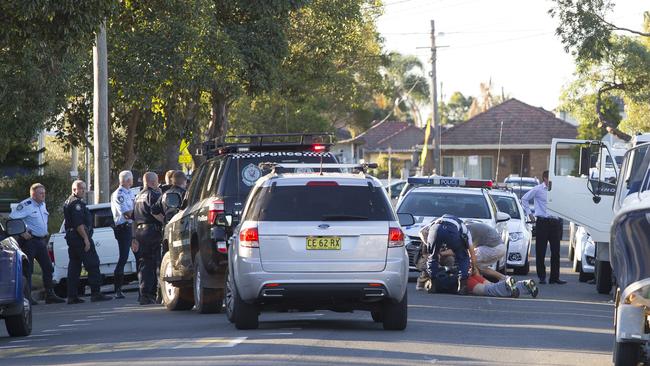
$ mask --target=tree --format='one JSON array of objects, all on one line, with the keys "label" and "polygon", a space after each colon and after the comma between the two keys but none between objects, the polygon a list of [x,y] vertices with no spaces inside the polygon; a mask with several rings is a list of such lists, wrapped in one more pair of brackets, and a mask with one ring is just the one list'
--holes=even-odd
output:
[{"label": "tree", "polygon": [[383,69],[384,78],[386,83],[385,90],[385,94],[389,101],[394,100],[392,108],[392,113],[397,117],[414,121],[418,125],[423,125],[422,115],[420,115],[419,104],[429,102],[429,84],[427,79],[424,74],[424,68],[421,62],[416,56],[408,55],[403,55],[393,52],[388,55],[388,63]]},{"label": "tree", "polygon": [[441,103],[442,124],[456,124],[461,123],[467,120],[469,110],[474,101],[474,97],[471,96],[465,97],[461,92],[457,91],[452,94],[447,103]]},{"label": "tree", "polygon": [[[112,0],[62,1],[49,0],[36,2],[17,0],[0,1],[0,81],[0,119],[3,127],[0,131],[0,140],[7,141],[29,142],[37,130],[41,129],[48,120],[60,113],[66,104],[65,94],[69,87],[69,81],[76,72],[80,61],[80,50],[91,50],[94,38],[94,34],[103,20],[110,15],[117,1]],[[3,160],[10,147],[4,142],[0,147],[0,161]]]},{"label": "tree", "polygon": [[492,90],[492,83],[491,78],[488,83],[480,83],[480,96],[477,98],[473,98],[468,113],[467,118],[471,118],[478,114],[486,111],[494,106],[498,105],[509,99],[509,96],[502,92],[502,95],[495,95]]}]

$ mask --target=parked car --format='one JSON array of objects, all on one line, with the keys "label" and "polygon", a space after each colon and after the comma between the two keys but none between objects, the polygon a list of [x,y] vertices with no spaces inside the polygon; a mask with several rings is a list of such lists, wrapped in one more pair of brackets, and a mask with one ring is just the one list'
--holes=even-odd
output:
[{"label": "parked car", "polygon": [[25,232],[25,226],[22,220],[8,220],[4,225],[0,225],[0,318],[4,319],[7,331],[11,337],[27,336],[31,334],[32,328],[32,312],[30,288],[27,280],[29,264],[26,254],[21,251],[17,242],[12,236],[18,235]]},{"label": "parked car", "polygon": [[168,310],[188,310],[194,307],[200,313],[214,313],[222,311],[227,265],[227,250],[226,241],[217,239],[225,229],[227,239],[232,234],[234,223],[219,227],[217,219],[221,213],[236,214],[241,212],[248,194],[257,181],[271,170],[259,166],[264,162],[305,163],[336,163],[334,156],[328,152],[332,134],[291,134],[230,136],[215,142],[206,142],[203,149],[208,160],[194,171],[191,183],[178,213],[170,221],[164,228],[163,245],[163,256],[160,269],[163,299]]},{"label": "parked car", "polygon": [[[102,275],[104,284],[113,282],[115,267],[119,259],[119,247],[113,231],[114,222],[109,202],[87,206],[93,216],[93,234],[92,238],[100,261],[100,271]],[[67,297],[67,274],[69,261],[68,248],[65,238],[65,222],[63,222],[58,233],[55,233],[50,236],[48,247],[50,258],[54,266],[53,279],[56,294],[61,297]],[[133,253],[129,250],[129,257],[124,269],[125,283],[132,281],[137,280],[137,264]],[[80,284],[80,291],[82,294],[87,282],[87,274],[86,269],[82,268]]]},{"label": "parked car", "polygon": [[513,269],[514,274],[525,275],[529,274],[529,258],[532,245],[532,226],[527,220],[526,216],[519,200],[515,193],[505,190],[491,190],[490,194],[496,204],[499,211],[510,215],[510,219],[507,224],[508,237],[506,238],[507,252],[506,256],[507,260],[507,267]]},{"label": "parked car", "polygon": [[573,265],[573,271],[579,273],[579,282],[585,282],[593,278],[594,278],[595,266],[595,244],[592,238],[583,226],[576,225],[574,233],[574,237],[570,240],[574,245],[572,261]]},{"label": "parked car", "polygon": [[532,177],[528,177],[510,176],[504,179],[504,183],[520,198],[529,191],[536,186],[540,184],[539,179]]},{"label": "parked car", "polygon": [[[275,173],[262,178],[251,191],[238,226],[233,236],[228,255],[228,276],[226,292],[226,310],[228,319],[239,329],[253,329],[258,327],[258,313],[265,310],[293,310],[306,311],[322,309],[343,312],[358,310],[370,311],[373,319],[388,330],[403,330],[407,325],[407,307],[408,257],[404,247],[404,236],[385,190],[377,179],[365,174],[337,173]],[[280,164],[276,167],[295,168],[300,164]]]}]

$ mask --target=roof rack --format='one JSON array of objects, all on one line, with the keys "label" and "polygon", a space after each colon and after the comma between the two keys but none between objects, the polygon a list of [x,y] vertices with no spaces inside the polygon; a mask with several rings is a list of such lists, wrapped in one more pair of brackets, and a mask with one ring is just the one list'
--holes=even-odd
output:
[{"label": "roof rack", "polygon": [[369,169],[376,169],[379,165],[376,163],[348,164],[324,163],[325,164],[311,163],[289,163],[267,162],[259,163],[259,167],[263,169],[273,169],[273,173],[278,169],[318,169],[322,175],[323,169],[350,169],[359,171],[365,173]]},{"label": "roof rack", "polygon": [[321,133],[297,133],[275,134],[260,134],[224,136],[204,142],[200,151],[196,151],[200,155],[204,155],[208,157],[230,153],[238,153],[268,151],[301,151],[324,152],[329,151],[329,147],[333,145],[334,133],[323,132]]}]

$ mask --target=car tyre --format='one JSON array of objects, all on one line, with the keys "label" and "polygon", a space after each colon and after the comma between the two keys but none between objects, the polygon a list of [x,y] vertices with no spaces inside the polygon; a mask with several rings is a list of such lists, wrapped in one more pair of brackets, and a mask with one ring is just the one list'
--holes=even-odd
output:
[{"label": "car tyre", "polygon": [[602,262],[597,260],[595,268],[595,275],[597,292],[601,294],[609,294],[612,288],[612,274],[611,267],[609,262]]},{"label": "car tyre", "polygon": [[371,316],[374,322],[380,323],[383,322],[383,314],[381,310],[382,309],[374,309],[376,310],[371,310]]},{"label": "car tyre", "polygon": [[228,271],[226,289],[226,314],[229,321],[234,324],[236,328],[240,330],[255,329],[259,328],[259,316],[257,307],[251,304],[249,304],[243,301],[238,293],[234,280],[230,274],[230,268]]},{"label": "car tyre", "polygon": [[160,281],[160,287],[162,294],[163,303],[168,310],[175,311],[190,310],[194,306],[193,291],[192,287],[183,287],[179,288],[168,282],[164,281],[164,276],[172,276],[172,265],[169,251],[163,257],[161,262],[159,283]]},{"label": "car tyre", "polygon": [[22,281],[23,293],[23,297],[22,301],[23,305],[21,312],[18,314],[6,317],[5,322],[6,329],[10,336],[15,337],[22,337],[30,335],[32,331],[32,308],[30,300],[30,291],[27,278],[23,276]]},{"label": "car tyre", "polygon": [[197,252],[194,259],[195,268],[193,281],[194,303],[196,311],[201,314],[209,314],[222,312],[221,311],[223,307],[224,289],[204,288],[202,279],[207,277],[209,275],[203,264],[201,257],[200,252]]},{"label": "car tyre", "polygon": [[382,312],[383,318],[383,328],[386,330],[403,330],[406,328],[408,319],[408,305],[407,292],[405,292],[403,298],[398,302],[386,301],[383,306]]},{"label": "car tyre", "polygon": [[614,352],[613,353],[615,366],[636,366],[641,360],[641,344],[633,342],[615,342]]}]

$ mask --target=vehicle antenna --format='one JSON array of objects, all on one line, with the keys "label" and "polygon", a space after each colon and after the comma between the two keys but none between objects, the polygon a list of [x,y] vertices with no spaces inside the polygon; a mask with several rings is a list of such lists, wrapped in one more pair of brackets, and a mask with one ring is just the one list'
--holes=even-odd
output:
[{"label": "vehicle antenna", "polygon": [[323,157],[324,153],[321,152],[320,157],[320,174],[322,177],[323,173]]}]

